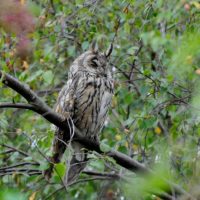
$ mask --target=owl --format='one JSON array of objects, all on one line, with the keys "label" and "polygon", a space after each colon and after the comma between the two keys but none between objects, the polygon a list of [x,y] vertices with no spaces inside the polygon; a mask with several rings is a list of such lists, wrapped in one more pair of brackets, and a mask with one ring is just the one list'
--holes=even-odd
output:
[{"label": "owl", "polygon": [[[79,143],[73,140],[73,132],[76,131],[83,136],[95,142],[99,142],[98,137],[104,125],[113,94],[114,84],[109,65],[109,58],[112,51],[112,44],[105,53],[99,51],[96,44],[94,42],[90,48],[76,59],[75,60],[70,67],[68,75],[68,80],[60,92],[55,107],[55,111],[63,117],[63,120],[70,118],[73,122],[73,126],[71,129],[71,135],[72,137],[71,146],[73,150],[72,156],[65,178],[65,184],[68,185],[76,180],[80,173],[85,167],[88,161],[86,148]],[[55,133],[55,137],[53,143],[53,155],[51,159],[51,163],[59,163],[67,146],[65,139],[65,133],[57,128]],[[50,177],[51,170],[46,171],[46,175]],[[69,123],[67,119],[66,123]]]}]

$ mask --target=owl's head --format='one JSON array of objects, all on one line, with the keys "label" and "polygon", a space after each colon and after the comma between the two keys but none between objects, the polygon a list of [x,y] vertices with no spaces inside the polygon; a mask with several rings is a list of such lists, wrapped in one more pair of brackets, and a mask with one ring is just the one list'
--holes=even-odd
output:
[{"label": "owl's head", "polygon": [[109,58],[111,54],[112,50],[112,45],[108,48],[106,52],[100,52],[96,44],[96,43],[93,42],[90,47],[88,51],[79,56],[77,65],[78,63],[79,70],[87,71],[88,72],[92,74],[92,73],[98,75],[107,76],[109,72]]}]

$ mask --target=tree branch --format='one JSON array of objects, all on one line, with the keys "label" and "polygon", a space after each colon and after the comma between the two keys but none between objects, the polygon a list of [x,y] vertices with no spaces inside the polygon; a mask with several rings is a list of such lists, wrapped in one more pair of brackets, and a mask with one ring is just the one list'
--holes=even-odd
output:
[{"label": "tree branch", "polygon": [[23,151],[11,146],[4,144],[0,144],[0,146],[8,148],[16,152],[17,152],[26,157],[29,157],[30,155]]},{"label": "tree branch", "polygon": [[[67,123],[63,123],[63,118],[59,115],[56,113],[39,98],[28,86],[20,82],[9,74],[3,73],[0,69],[0,77],[2,80],[3,84],[13,89],[14,90],[26,99],[29,103],[31,105],[34,107],[34,111],[41,115],[50,122],[57,126],[66,132],[69,132],[69,127]],[[69,138],[70,140],[70,136],[68,133]]]},{"label": "tree branch", "polygon": [[34,162],[22,162],[24,163],[19,163],[15,165],[2,167],[0,168],[0,172],[5,171],[9,169],[16,168],[16,167],[30,165],[38,166],[41,164]]},{"label": "tree branch", "polygon": [[[72,186],[77,184],[86,182],[90,181],[103,180],[112,180],[112,178],[106,177],[94,177],[96,178],[91,178],[81,179],[77,181],[73,182],[67,186]],[[51,199],[49,198],[51,197],[57,193],[58,192],[64,189],[64,186],[63,186],[59,188],[52,193],[43,200]]]},{"label": "tree branch", "polygon": [[[11,88],[25,98],[28,102],[31,107],[30,108],[30,109],[39,114],[51,123],[55,125],[64,131],[66,135],[66,140],[70,140],[70,127],[69,123],[66,123],[61,116],[56,113],[39,98],[36,93],[35,93],[26,85],[22,83],[15,78],[8,74],[3,72],[0,69],[0,78],[2,81],[2,83]],[[93,150],[99,153],[104,154],[113,158],[116,162],[118,164],[125,168],[134,172],[138,171],[147,172],[151,172],[151,170],[147,169],[145,166],[126,155],[122,153],[112,150],[106,153],[101,150],[99,144],[92,141],[86,138],[81,136],[77,133],[75,133],[74,139],[75,139],[85,146],[88,150]],[[180,188],[174,187],[173,189],[175,190],[177,194],[183,193],[185,191],[180,191]],[[27,110],[29,106],[25,105],[27,106],[21,104],[21,108],[22,107],[24,106]],[[169,185],[171,185],[170,182]]]},{"label": "tree branch", "polygon": [[0,103],[0,108],[19,108],[26,109],[34,111],[36,111],[35,107],[33,105],[22,103]]},{"label": "tree branch", "polygon": [[120,174],[112,173],[105,173],[107,172],[102,173],[93,171],[88,171],[84,170],[82,173],[92,176],[99,177],[107,177],[115,179],[119,179],[124,178],[119,175]]},{"label": "tree branch", "polygon": [[[27,100],[29,104],[15,104],[15,105],[20,107],[21,108],[29,109],[39,114],[51,123],[55,125],[64,131],[66,135],[66,139],[69,140],[70,138],[70,128],[68,123],[64,122],[63,118],[52,110],[49,106],[48,106],[26,85],[22,83],[15,78],[8,74],[3,72],[0,69],[0,77],[3,83],[7,86],[11,88],[22,96]],[[78,141],[85,146],[86,146],[87,149],[96,151],[99,153],[107,155],[113,158],[117,163],[123,167],[135,172],[136,171],[143,171],[147,172],[148,170],[145,166],[138,162],[132,159],[126,155],[116,151],[112,150],[106,153],[101,150],[99,144],[92,141],[75,133],[75,135],[74,139]],[[10,105],[10,107],[14,107],[14,105]],[[4,106],[1,103],[2,107]],[[8,103],[7,106],[9,105]]]},{"label": "tree branch", "polygon": [[27,172],[25,173],[34,172],[40,172],[40,171],[36,169],[22,168],[15,168],[11,169],[7,169],[0,171],[1,176],[3,176],[2,172],[3,173],[7,173],[22,172]]}]

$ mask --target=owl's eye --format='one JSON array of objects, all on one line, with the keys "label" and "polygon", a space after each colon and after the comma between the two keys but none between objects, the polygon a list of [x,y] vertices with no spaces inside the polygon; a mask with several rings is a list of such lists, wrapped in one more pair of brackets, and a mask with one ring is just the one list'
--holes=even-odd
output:
[{"label": "owl's eye", "polygon": [[98,60],[95,56],[91,61],[91,63],[92,67],[97,68],[98,66]]}]

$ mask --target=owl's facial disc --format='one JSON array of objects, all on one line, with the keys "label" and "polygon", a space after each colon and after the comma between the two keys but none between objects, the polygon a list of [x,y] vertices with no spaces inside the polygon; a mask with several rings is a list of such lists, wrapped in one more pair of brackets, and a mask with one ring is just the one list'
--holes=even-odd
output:
[{"label": "owl's facial disc", "polygon": [[104,54],[100,53],[96,53],[92,55],[89,61],[90,68],[91,67],[95,70],[99,72],[103,72],[105,70],[106,66],[107,60]]},{"label": "owl's facial disc", "polygon": [[88,50],[88,51],[84,53],[81,57],[82,57],[81,61],[79,63],[80,68],[89,72],[92,74],[96,74],[102,76],[106,76],[109,70],[107,64],[108,66],[108,60],[104,53],[102,53],[98,51],[94,52],[93,50]]}]

